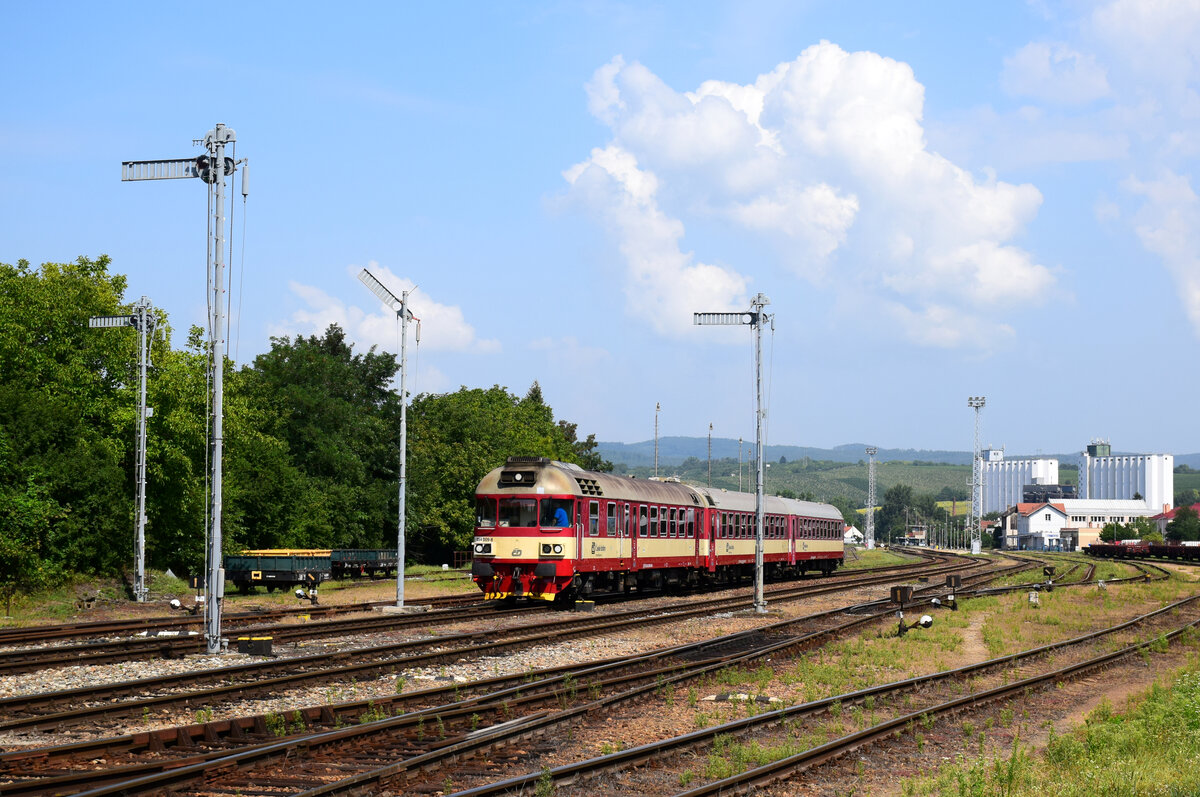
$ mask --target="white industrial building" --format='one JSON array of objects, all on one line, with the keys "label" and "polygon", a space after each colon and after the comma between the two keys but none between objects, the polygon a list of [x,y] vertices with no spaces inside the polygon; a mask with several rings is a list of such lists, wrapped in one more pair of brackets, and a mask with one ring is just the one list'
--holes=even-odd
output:
[{"label": "white industrial building", "polygon": [[1001,512],[1022,502],[1024,486],[1039,484],[1058,484],[1058,459],[1047,458],[1025,459],[1005,459],[1003,449],[990,449],[982,452],[982,514]]},{"label": "white industrial building", "polygon": [[1173,454],[1111,455],[1111,446],[1106,442],[1092,442],[1083,454],[1080,478],[1080,499],[1133,499],[1137,494],[1154,510],[1153,515],[1173,508]]}]

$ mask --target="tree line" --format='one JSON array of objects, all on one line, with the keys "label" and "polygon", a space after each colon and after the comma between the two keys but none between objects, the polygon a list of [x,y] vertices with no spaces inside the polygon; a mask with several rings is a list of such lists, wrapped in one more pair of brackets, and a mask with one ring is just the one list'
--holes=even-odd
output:
[{"label": "tree line", "polygon": [[[25,590],[55,583],[68,573],[115,573],[132,566],[137,412],[137,332],[129,328],[89,329],[88,317],[128,313],[126,277],[110,272],[110,259],[103,256],[66,263],[0,265],[0,590]],[[394,354],[356,350],[336,324],[321,335],[271,338],[271,349],[241,367],[225,362],[223,536],[226,553],[248,548],[393,547],[397,537],[400,400],[392,386],[400,367]],[[555,419],[536,381],[522,397],[500,386],[414,396],[409,409],[407,552],[412,561],[442,561],[451,551],[465,549],[473,531],[473,492],[481,477],[511,455],[545,456],[595,469],[612,468],[595,453],[594,434],[580,441],[575,423]],[[159,309],[157,325],[168,333],[152,340],[148,396],[146,552],[148,566],[189,574],[202,570],[208,496],[208,357],[202,329],[191,327],[181,350],[171,347],[169,317]]]}]

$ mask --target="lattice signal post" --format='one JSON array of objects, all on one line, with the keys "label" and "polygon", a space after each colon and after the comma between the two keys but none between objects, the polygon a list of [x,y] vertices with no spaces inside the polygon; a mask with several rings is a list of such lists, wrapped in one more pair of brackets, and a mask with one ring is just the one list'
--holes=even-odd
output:
[{"label": "lattice signal post", "polygon": [[762,310],[770,300],[760,292],[751,301],[751,309],[747,312],[694,313],[694,325],[750,325],[755,331],[756,401],[756,485],[755,584],[754,604],[757,613],[765,614],[767,610],[763,589],[764,507],[763,424],[762,327],[765,322],[773,325],[774,314],[764,314]]},{"label": "lattice signal post", "polygon": [[866,517],[866,526],[864,543],[869,551],[875,548],[874,521],[874,513],[876,502],[876,481],[875,458],[877,447],[871,446],[866,448],[869,459],[868,488],[868,495]]},{"label": "lattice signal post", "polygon": [[209,310],[209,364],[212,388],[210,482],[209,526],[206,545],[207,583],[205,606],[205,636],[207,653],[218,653],[221,649],[221,603],[224,587],[224,570],[222,564],[222,531],[223,373],[227,350],[225,302],[224,213],[226,177],[234,175],[238,165],[242,165],[242,195],[247,196],[248,159],[237,160],[226,156],[226,147],[232,147],[236,141],[235,131],[219,123],[202,140],[207,154],[192,158],[122,162],[122,181],[138,181],[193,178],[201,178],[207,185],[213,215],[209,222],[207,303]]},{"label": "lattice signal post", "polygon": [[153,413],[147,406],[147,369],[150,364],[150,345],[156,323],[152,302],[144,296],[133,306],[131,314],[122,315],[90,317],[88,325],[92,328],[113,328],[134,327],[138,332],[138,347],[139,379],[136,469],[135,543],[134,547],[135,565],[134,595],[137,602],[145,602],[148,594],[145,576],[145,522],[146,460],[147,418]]},{"label": "lattice signal post", "polygon": [[972,479],[970,483],[972,491],[971,517],[968,524],[970,539],[970,550],[972,554],[980,554],[982,549],[982,512],[983,478],[982,456],[980,430],[981,411],[986,404],[986,396],[973,396],[968,398],[968,406],[975,410],[975,417]]},{"label": "lattice signal post", "polygon": [[417,340],[419,344],[420,331],[419,319],[415,319],[408,306],[409,291],[402,291],[401,298],[397,297],[365,268],[359,274],[359,280],[390,309],[395,312],[401,326],[401,353],[400,386],[401,410],[398,496],[397,567],[396,606],[404,609],[404,591],[406,512],[407,407],[408,399],[406,388],[407,364],[407,330],[410,319],[418,321]]}]

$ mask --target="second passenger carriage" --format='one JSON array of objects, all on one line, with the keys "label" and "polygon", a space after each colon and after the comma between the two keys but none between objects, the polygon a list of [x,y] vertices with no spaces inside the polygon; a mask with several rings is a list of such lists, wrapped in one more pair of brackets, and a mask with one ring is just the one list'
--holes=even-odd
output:
[{"label": "second passenger carriage", "polygon": [[[581,470],[578,466],[539,458],[514,457],[485,476],[476,490],[476,528],[472,548],[474,580],[488,599],[570,600],[596,592],[617,592],[685,585],[732,583],[752,577],[755,557],[755,495]],[[831,505],[769,496],[765,498],[764,565],[766,578],[787,578],[812,570],[830,574],[843,562],[843,523],[841,513]]]}]

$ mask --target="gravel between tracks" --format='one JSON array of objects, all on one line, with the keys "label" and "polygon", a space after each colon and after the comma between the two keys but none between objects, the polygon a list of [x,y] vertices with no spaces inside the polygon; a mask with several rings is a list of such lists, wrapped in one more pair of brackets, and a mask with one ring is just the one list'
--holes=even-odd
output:
[{"label": "gravel between tracks", "polygon": [[[458,683],[543,668],[636,654],[757,627],[767,622],[818,612],[882,597],[882,587],[866,587],[847,592],[771,604],[772,613],[762,618],[749,613],[718,613],[705,617],[625,631],[615,635],[590,637],[534,647],[494,657],[466,659],[447,665],[417,668],[360,681],[327,682],[264,698],[244,698],[235,703],[211,706],[213,719],[273,712],[284,713],[301,707],[395,695],[399,684],[404,693],[452,682]],[[138,661],[106,665],[68,667],[0,678],[0,697],[44,692],[214,668],[236,666],[259,658],[237,654],[190,656],[182,659]],[[186,710],[170,707],[143,717],[110,720],[102,727],[64,731],[0,734],[0,749],[60,744],[96,737],[143,731],[196,722],[196,707]],[[275,651],[281,658],[413,639],[430,638],[430,634],[396,634],[362,635],[284,645]],[[518,618],[496,618],[442,627],[442,633],[513,626]],[[536,626],[545,620],[545,614],[520,617],[522,625]],[[675,603],[677,599],[653,599],[636,604],[638,608],[652,608],[657,604]],[[630,604],[614,604],[611,611],[627,610]]]}]

